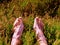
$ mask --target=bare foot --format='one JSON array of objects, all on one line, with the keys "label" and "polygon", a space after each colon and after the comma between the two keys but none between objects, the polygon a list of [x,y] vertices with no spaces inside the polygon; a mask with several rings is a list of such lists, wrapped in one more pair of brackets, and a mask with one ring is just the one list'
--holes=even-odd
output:
[{"label": "bare foot", "polygon": [[40,29],[43,30],[44,26],[43,22],[42,22],[41,18],[36,17],[34,21],[34,23],[35,21],[34,26],[35,24],[34,29],[35,27]]},{"label": "bare foot", "polygon": [[21,37],[24,27],[23,22],[21,17],[20,17],[16,19],[13,25],[14,26],[13,30],[14,28],[14,33],[12,38],[11,45],[17,45]]},{"label": "bare foot", "polygon": [[39,45],[47,45],[47,42],[42,30],[43,30],[44,26],[43,22],[42,22],[41,18],[36,17],[34,21],[34,26],[33,27],[35,31],[37,39],[38,42],[39,40]]}]

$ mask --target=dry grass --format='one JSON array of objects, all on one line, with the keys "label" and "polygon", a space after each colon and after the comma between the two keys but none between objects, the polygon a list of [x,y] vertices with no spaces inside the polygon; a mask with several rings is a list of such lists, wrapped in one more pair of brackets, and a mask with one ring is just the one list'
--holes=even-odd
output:
[{"label": "dry grass", "polygon": [[[44,22],[44,33],[47,39],[48,45],[59,45],[60,44],[60,18],[56,16],[56,17],[54,17],[54,18],[50,17],[47,13],[45,16],[42,17],[41,15],[39,15],[34,11],[36,9],[34,8],[36,5],[34,5],[32,2],[33,6],[32,6],[32,9],[33,10],[32,13],[24,14],[24,15],[22,14],[24,12],[22,11],[23,9],[21,9],[21,7],[20,7],[20,2],[18,3],[18,1],[15,0],[15,1],[10,2],[8,4],[4,5],[4,4],[0,4],[0,45],[10,45],[10,42],[11,42],[11,32],[12,32],[13,24],[16,18],[20,16],[22,16],[23,17],[23,21],[25,26],[24,32],[23,31],[22,38],[21,38],[23,42],[23,45],[37,45],[38,42],[36,40],[35,34],[33,30],[33,22],[34,22],[34,18],[37,16],[39,17],[42,18],[43,23]],[[27,8],[23,6],[27,5],[26,3],[22,5],[24,8]],[[31,11],[28,9],[28,11]],[[33,1],[35,3],[34,1]],[[29,8],[29,7],[28,7]],[[35,15],[36,14],[36,15]]]}]

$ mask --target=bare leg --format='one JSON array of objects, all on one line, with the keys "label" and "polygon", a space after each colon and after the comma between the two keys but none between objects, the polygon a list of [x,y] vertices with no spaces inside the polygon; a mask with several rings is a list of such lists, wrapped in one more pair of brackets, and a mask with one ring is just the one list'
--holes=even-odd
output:
[{"label": "bare leg", "polygon": [[39,43],[39,45],[48,45],[45,37],[43,33],[43,29],[44,25],[40,18],[36,17],[34,21],[34,26],[33,27],[36,33],[37,40]]},{"label": "bare leg", "polygon": [[21,37],[24,27],[23,22],[21,17],[20,17],[16,19],[13,26],[14,28],[13,27],[14,32],[11,43],[11,45],[19,45]]}]

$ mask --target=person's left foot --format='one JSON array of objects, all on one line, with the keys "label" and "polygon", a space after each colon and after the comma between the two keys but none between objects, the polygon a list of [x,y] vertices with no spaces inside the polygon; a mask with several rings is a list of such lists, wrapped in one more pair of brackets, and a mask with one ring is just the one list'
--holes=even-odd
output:
[{"label": "person's left foot", "polygon": [[[14,31],[14,33],[12,38],[11,45],[17,45],[19,41],[20,39],[21,41],[21,37],[24,27],[22,17],[20,17],[16,19],[13,25],[14,29],[13,27]],[[13,42],[14,42],[14,43],[13,44]]]}]

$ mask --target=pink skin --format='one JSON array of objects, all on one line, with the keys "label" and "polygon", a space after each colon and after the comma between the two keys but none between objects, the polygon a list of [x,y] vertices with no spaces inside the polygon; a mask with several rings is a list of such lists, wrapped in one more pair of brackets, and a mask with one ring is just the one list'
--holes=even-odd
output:
[{"label": "pink skin", "polygon": [[34,21],[34,26],[33,27],[35,31],[37,39],[37,40],[39,43],[39,45],[48,45],[45,37],[43,33],[43,29],[44,25],[41,19],[41,18],[36,17]]},{"label": "pink skin", "polygon": [[[20,17],[16,19],[13,25],[14,26],[13,30],[14,28],[14,33],[12,38],[11,45],[18,45],[19,41],[19,37],[20,39],[24,28],[23,22],[21,17]],[[42,21],[41,22],[41,18],[40,20],[37,16],[34,21],[34,25],[33,28],[34,28],[36,33],[36,37],[38,37],[37,40],[38,42],[39,40],[39,45],[47,45],[47,42],[45,37],[43,33],[43,29],[44,25]]]},{"label": "pink skin", "polygon": [[16,19],[13,25],[14,26],[13,30],[14,28],[14,33],[12,38],[11,45],[18,45],[19,41],[19,37],[20,39],[24,28],[23,22],[21,17],[20,17]]}]

